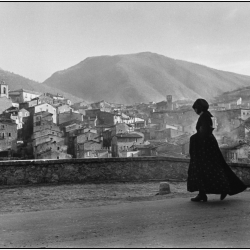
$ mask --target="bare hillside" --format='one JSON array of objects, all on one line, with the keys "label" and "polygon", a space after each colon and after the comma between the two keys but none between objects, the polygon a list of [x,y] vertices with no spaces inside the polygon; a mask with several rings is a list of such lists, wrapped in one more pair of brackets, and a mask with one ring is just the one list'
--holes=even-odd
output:
[{"label": "bare hillside", "polygon": [[222,71],[196,64],[179,60],[172,59],[158,54],[147,52],[125,55],[91,57],[86,59],[78,64],[67,69],[55,73],[43,83],[44,85],[57,88],[90,102],[94,102],[102,100],[118,103],[132,104],[136,102],[163,101],[168,94],[172,94],[174,99],[194,99],[200,97],[210,100],[214,97],[224,92],[233,90],[250,85],[250,76],[241,75],[229,72]]}]

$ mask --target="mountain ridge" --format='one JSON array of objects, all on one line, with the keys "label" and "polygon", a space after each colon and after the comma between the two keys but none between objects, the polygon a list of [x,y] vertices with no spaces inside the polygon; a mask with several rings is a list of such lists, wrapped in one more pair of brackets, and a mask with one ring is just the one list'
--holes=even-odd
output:
[{"label": "mountain ridge", "polygon": [[22,88],[42,92],[49,92],[53,94],[59,93],[75,102],[85,101],[90,103],[105,100],[112,103],[134,104],[140,102],[147,103],[151,101],[159,102],[166,99],[166,95],[173,95],[173,100],[185,100],[189,99],[193,100],[201,97],[210,101],[226,92],[235,91],[238,89],[250,86],[250,76],[220,70],[208,67],[200,64],[172,58],[155,53],[149,52],[142,52],[134,54],[125,54],[88,57],[77,64],[63,70],[54,73],[42,83],[37,82],[11,72],[0,69],[0,80],[3,79],[9,84],[9,90],[14,90]]},{"label": "mountain ridge", "polygon": [[68,92],[90,102],[95,102],[103,99],[112,102],[117,103],[132,104],[136,102],[140,102],[161,101],[166,99],[167,94],[173,95],[173,99],[195,99],[201,97],[210,100],[223,92],[232,90],[250,85],[250,76],[242,75],[236,73],[218,70],[204,66],[199,64],[171,58],[156,53],[146,52],[141,52],[134,54],[128,54],[109,56],[110,55],[90,57],[67,69],[56,72],[50,77],[43,82],[44,85],[59,88],[66,92]]}]

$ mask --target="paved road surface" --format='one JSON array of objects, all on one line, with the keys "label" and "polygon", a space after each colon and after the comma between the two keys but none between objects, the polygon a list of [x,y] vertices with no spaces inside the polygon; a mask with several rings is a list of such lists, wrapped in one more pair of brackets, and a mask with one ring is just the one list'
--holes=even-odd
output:
[{"label": "paved road surface", "polygon": [[206,247],[211,248],[222,248],[226,247],[239,248],[250,248],[250,191],[245,192],[234,196],[229,196],[223,201],[219,201],[219,195],[209,195],[209,202],[205,203],[196,203],[190,202],[189,198],[175,198],[153,201],[144,201],[97,207],[85,208],[65,209],[51,210],[36,212],[5,214],[0,215],[0,248],[41,248],[45,247],[54,248],[138,248],[136,247],[145,248],[202,248]]}]

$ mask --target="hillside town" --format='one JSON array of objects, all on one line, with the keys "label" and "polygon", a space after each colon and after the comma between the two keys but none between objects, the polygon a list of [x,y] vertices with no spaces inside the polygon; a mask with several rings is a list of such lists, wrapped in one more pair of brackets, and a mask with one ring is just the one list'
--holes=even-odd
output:
[{"label": "hillside town", "polygon": [[[150,156],[159,156],[185,158],[189,158],[189,137],[196,132],[195,126],[198,118],[192,107],[192,100],[173,100],[171,95],[166,95],[166,99],[160,102],[140,103],[129,105],[110,103],[104,100],[89,104],[85,102],[73,103],[62,95],[47,93],[41,93],[24,89],[9,90],[8,82],[1,80],[0,87],[0,126],[1,130],[0,151],[1,160],[12,159],[54,159],[87,158],[127,157]],[[229,162],[249,162],[250,146],[250,99],[238,99],[233,101],[210,103],[210,110],[213,115],[213,122],[214,132],[225,159]]]}]

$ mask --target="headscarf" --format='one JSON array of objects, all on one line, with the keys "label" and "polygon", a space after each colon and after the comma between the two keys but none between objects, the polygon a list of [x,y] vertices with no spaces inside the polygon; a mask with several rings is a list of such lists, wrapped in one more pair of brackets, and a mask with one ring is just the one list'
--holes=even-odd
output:
[{"label": "headscarf", "polygon": [[198,113],[203,112],[208,112],[211,117],[212,117],[211,113],[208,110],[209,106],[208,102],[204,99],[197,99],[194,103],[192,107],[193,109],[197,109]]}]

